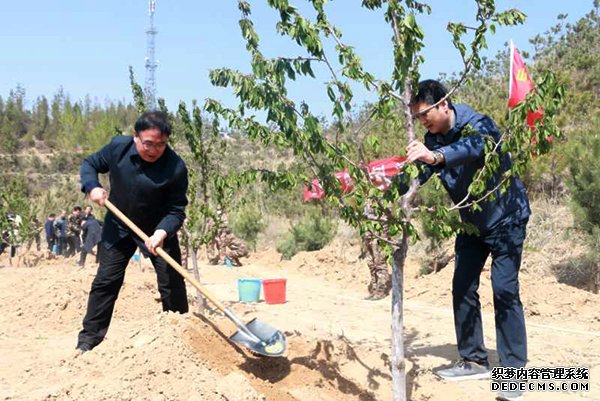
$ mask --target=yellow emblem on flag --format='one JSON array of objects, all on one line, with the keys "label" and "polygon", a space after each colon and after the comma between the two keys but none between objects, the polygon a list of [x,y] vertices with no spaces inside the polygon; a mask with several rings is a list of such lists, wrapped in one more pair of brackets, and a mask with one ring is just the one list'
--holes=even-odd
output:
[{"label": "yellow emblem on flag", "polygon": [[522,67],[517,71],[516,78],[517,81],[521,81],[523,82],[527,81],[527,73],[524,67]]}]

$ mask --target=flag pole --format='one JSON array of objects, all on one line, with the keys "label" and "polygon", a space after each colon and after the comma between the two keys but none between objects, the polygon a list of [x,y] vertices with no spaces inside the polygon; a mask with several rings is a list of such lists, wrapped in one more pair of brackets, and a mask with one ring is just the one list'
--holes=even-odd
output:
[{"label": "flag pole", "polygon": [[[509,75],[508,86],[508,101],[510,105],[510,101],[512,92],[512,90],[513,70],[514,50],[514,43],[512,39],[510,39],[509,44],[509,72],[508,77]],[[510,106],[507,109],[507,119],[510,118],[510,114],[511,110]]]},{"label": "flag pole", "polygon": [[509,99],[511,99],[512,91],[513,70],[514,50],[514,43],[512,39],[510,41],[509,63],[509,78],[508,91]]}]

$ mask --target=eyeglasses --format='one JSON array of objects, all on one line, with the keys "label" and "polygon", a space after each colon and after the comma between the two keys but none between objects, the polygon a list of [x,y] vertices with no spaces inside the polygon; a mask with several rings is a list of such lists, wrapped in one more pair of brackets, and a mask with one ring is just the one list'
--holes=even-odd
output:
[{"label": "eyeglasses", "polygon": [[151,149],[163,149],[167,146],[167,142],[156,142],[146,141],[142,141],[140,142],[143,147],[148,150]]},{"label": "eyeglasses", "polygon": [[[427,117],[432,109],[432,108],[427,109],[425,107],[426,111],[418,111],[414,113],[412,113],[412,116],[413,120],[417,120],[422,121],[427,118]],[[438,106],[434,107],[437,108],[437,107]]]}]

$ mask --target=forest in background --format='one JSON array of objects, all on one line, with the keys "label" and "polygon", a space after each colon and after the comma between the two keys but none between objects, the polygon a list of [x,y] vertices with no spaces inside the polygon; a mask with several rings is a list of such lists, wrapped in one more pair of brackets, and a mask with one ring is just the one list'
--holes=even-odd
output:
[{"label": "forest in background", "polygon": [[[136,105],[117,102],[96,103],[89,98],[73,101],[61,87],[51,98],[41,97],[28,104],[25,87],[19,86],[0,98],[0,154],[2,209],[17,211],[28,222],[35,216],[42,222],[49,212],[57,212],[86,202],[79,189],[78,170],[82,158],[99,148],[117,134],[131,133],[133,124],[138,115]],[[554,151],[535,159],[525,178],[530,197],[554,205],[569,205],[575,218],[577,230],[582,232],[589,250],[588,254],[576,262],[590,280],[598,280],[600,239],[600,97],[600,35],[598,27],[598,0],[588,15],[574,24],[564,24],[564,16],[559,16],[553,28],[530,39],[535,49],[527,61],[533,79],[545,70],[552,69],[567,88],[565,105],[559,119],[564,138],[553,143]],[[323,204],[302,204],[302,183],[291,189],[270,192],[267,183],[252,183],[239,186],[227,202],[234,228],[238,234],[252,242],[274,217],[290,221],[292,237],[282,238],[281,253],[300,244],[310,249],[312,240],[320,244],[330,239],[337,225],[335,213]],[[463,87],[454,99],[455,103],[464,102],[489,115],[501,126],[505,125],[507,109],[508,54],[507,50],[484,61],[482,68],[471,76],[469,85]],[[242,131],[219,135],[211,163],[222,175],[241,166],[276,171],[282,166],[305,170],[304,166],[294,160],[289,152],[275,147],[267,149],[248,140]],[[382,150],[368,155],[372,160],[402,154],[404,147],[392,128],[372,121],[369,131],[378,137]],[[175,128],[174,145],[183,155],[190,152],[183,135],[179,134],[184,123],[180,114],[173,114]],[[447,198],[429,187],[419,192],[421,203],[447,202]],[[366,103],[352,116],[353,124],[360,125],[370,110]],[[450,74],[440,78],[449,84],[458,78]],[[348,130],[343,140],[352,141]],[[208,142],[210,128],[203,136]],[[8,224],[2,212],[2,225]],[[205,127],[212,125],[207,119]],[[21,235],[28,236],[27,229]]]}]

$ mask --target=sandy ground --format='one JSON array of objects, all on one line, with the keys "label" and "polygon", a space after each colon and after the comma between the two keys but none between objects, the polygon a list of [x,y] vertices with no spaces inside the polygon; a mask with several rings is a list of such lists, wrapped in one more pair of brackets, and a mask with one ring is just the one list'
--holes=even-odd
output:
[{"label": "sandy ground", "polygon": [[[256,316],[286,333],[289,345],[285,358],[259,358],[233,345],[227,339],[235,330],[233,325],[218,312],[206,310],[205,315],[161,313],[153,269],[147,268],[143,271],[137,263],[130,265],[106,341],[90,352],[80,355],[74,349],[95,267],[76,268],[73,260],[44,260],[37,267],[8,267],[4,254],[0,262],[0,400],[127,400],[288,401],[391,400],[390,351],[390,297],[377,301],[366,300],[367,269],[364,261],[359,261],[357,247],[337,245],[322,251],[297,255],[292,261],[280,261],[276,251],[264,251],[253,255],[243,267],[231,268],[201,264],[201,283],[246,321]],[[600,337],[599,296],[558,283],[553,279],[528,272],[526,263],[522,277],[522,298],[526,307],[531,367],[590,367],[590,391],[575,393],[528,392],[525,400],[600,400]],[[417,277],[418,265],[412,261],[405,270],[405,329],[409,400],[494,400],[489,381],[441,382],[433,372],[457,359],[452,318],[450,291],[451,267],[433,275]],[[263,301],[251,304],[238,303],[237,278],[287,278],[287,303],[271,306]],[[497,363],[489,274],[484,271],[481,290],[486,340],[492,356],[492,363]],[[194,288],[188,288],[192,309],[197,310]]]}]

